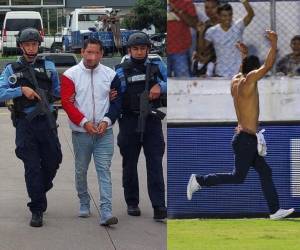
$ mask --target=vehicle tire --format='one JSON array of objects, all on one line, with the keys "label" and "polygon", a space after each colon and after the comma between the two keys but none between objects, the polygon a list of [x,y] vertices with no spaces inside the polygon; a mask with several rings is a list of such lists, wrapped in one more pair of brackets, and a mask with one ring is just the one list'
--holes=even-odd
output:
[{"label": "vehicle tire", "polygon": [[3,57],[7,57],[8,55],[7,49],[3,47],[2,54]]},{"label": "vehicle tire", "polygon": [[128,47],[124,46],[123,45],[121,53],[122,57],[126,55],[127,53],[127,48]]},{"label": "vehicle tire", "polygon": [[62,44],[60,43],[53,43],[50,49],[50,52],[55,53],[59,53],[63,51]]}]

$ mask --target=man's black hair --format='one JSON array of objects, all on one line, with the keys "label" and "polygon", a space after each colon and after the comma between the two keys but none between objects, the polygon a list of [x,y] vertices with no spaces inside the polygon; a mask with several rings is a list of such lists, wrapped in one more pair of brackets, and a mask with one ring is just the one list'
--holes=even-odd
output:
[{"label": "man's black hair", "polygon": [[218,0],[206,0],[203,2],[214,2],[218,5],[220,5],[220,1]]},{"label": "man's black hair", "polygon": [[103,51],[103,43],[98,39],[91,37],[85,40],[84,41],[83,49],[86,49],[88,46],[88,44],[95,44],[99,45],[101,51],[102,49]]},{"label": "man's black hair", "polygon": [[228,3],[223,3],[225,4],[222,4],[219,6],[218,7],[217,13],[220,14],[222,10],[223,11],[229,11],[233,12],[232,6]]},{"label": "man's black hair", "polygon": [[300,35],[295,35],[291,40],[291,42],[298,41],[300,41]]},{"label": "man's black hair", "polygon": [[243,59],[242,66],[242,73],[245,75],[252,71],[253,70],[260,68],[261,65],[258,57],[253,55],[249,56],[247,56],[247,57]]}]

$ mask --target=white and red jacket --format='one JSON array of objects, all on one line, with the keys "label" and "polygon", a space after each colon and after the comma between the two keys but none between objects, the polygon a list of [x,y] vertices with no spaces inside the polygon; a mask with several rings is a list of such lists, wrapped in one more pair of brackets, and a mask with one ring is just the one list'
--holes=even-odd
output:
[{"label": "white and red jacket", "polygon": [[[62,105],[68,116],[71,129],[74,131],[82,132],[86,132],[83,126],[86,121],[92,121],[95,125],[102,121],[107,121],[110,128],[118,117],[121,109],[120,83],[119,79],[116,75],[115,71],[110,68],[99,63],[97,67],[93,69],[87,69],[84,65],[82,60],[78,65],[72,67],[65,72],[64,73],[61,79],[61,97]],[[109,94],[112,87],[118,91],[118,97],[110,102]],[[71,97],[75,94],[75,101],[73,102]]]}]

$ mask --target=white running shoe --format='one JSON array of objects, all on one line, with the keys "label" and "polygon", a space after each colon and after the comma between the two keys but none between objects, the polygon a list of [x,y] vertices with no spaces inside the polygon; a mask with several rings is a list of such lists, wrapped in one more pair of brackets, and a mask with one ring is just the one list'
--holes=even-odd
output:
[{"label": "white running shoe", "polygon": [[190,200],[192,199],[192,196],[194,192],[195,192],[202,188],[201,187],[199,184],[196,179],[196,174],[192,174],[190,177],[187,187],[187,199]]},{"label": "white running shoe", "polygon": [[270,219],[273,220],[279,220],[284,218],[288,216],[294,212],[296,210],[293,208],[289,209],[280,209],[275,213],[270,215]]}]

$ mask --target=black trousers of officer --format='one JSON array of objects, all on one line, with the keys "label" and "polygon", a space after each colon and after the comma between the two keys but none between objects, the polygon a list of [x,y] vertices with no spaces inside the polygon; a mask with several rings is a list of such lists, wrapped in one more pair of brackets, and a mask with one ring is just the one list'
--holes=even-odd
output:
[{"label": "black trousers of officer", "polygon": [[223,184],[238,184],[243,183],[246,177],[251,166],[253,166],[255,170],[259,176],[263,193],[269,207],[270,213],[275,213],[279,208],[279,201],[277,193],[272,177],[272,171],[271,169],[262,156],[258,155],[257,146],[257,140],[256,136],[245,132],[241,132],[234,135],[232,142],[232,146],[234,151],[235,157],[235,167],[231,173],[223,173],[211,174],[204,176],[197,176],[196,178],[198,182],[201,186],[213,186]]},{"label": "black trousers of officer", "polygon": [[123,160],[122,164],[123,168],[123,184],[125,200],[128,205],[139,205],[139,186],[137,166],[141,148],[142,146],[146,160],[148,193],[153,207],[165,207],[165,189],[163,175],[162,161],[165,148],[165,144],[162,129],[162,124],[159,118],[152,116],[148,116],[144,135],[143,142],[140,141],[140,134],[136,132],[138,121],[138,116],[134,114],[126,114],[121,118],[119,120],[119,127],[118,144]]},{"label": "black trousers of officer", "polygon": [[52,182],[55,176],[60,163],[61,163],[62,159],[61,147],[57,136],[57,132],[50,129],[46,115],[35,117],[30,123],[25,117],[21,118],[17,118],[16,123],[16,150],[15,150],[17,157],[23,161],[25,170],[25,180],[28,194],[31,200],[28,204],[31,212],[44,212],[47,208],[47,203],[46,192],[52,188],[53,184]]}]

